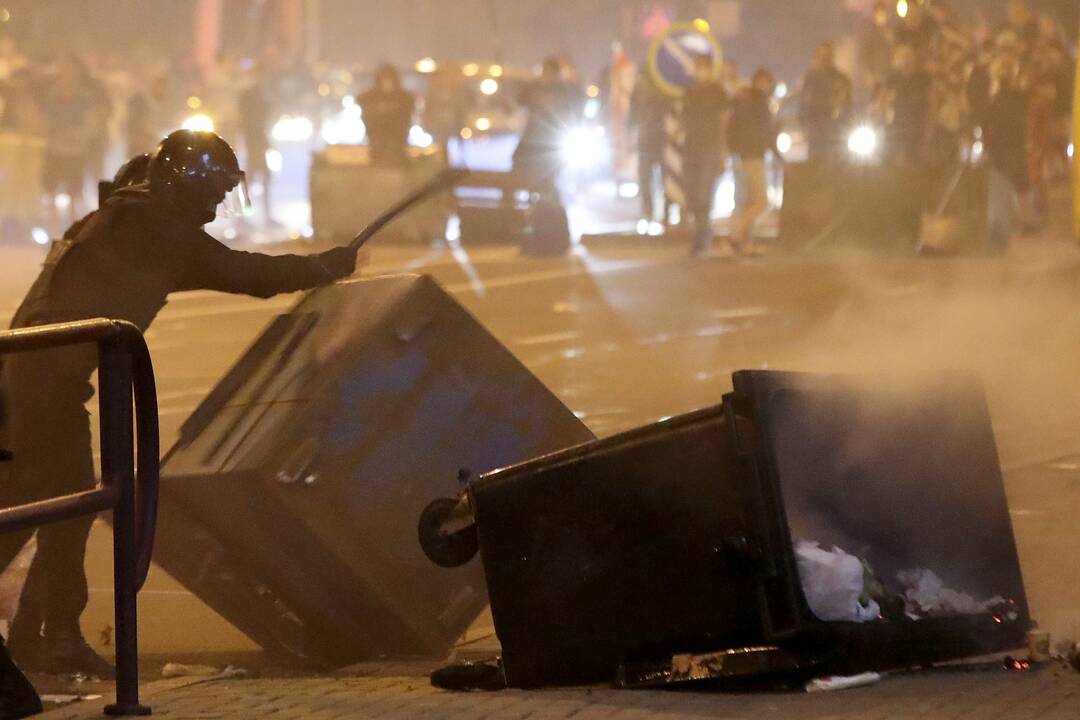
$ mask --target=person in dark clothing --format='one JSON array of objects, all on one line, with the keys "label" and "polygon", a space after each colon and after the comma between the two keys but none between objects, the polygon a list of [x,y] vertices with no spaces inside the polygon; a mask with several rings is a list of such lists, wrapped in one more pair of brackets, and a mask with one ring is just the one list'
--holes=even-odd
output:
[{"label": "person in dark clothing", "polygon": [[831,162],[839,158],[845,131],[852,105],[852,85],[850,79],[835,66],[835,47],[827,41],[816,48],[811,68],[803,80],[799,111],[800,121],[807,140],[808,160],[812,162]]},{"label": "person in dark clothing", "polygon": [[895,70],[888,82],[888,94],[892,111],[892,121],[889,127],[890,141],[894,162],[911,166],[924,161],[930,133],[933,107],[933,77],[919,65],[919,61],[914,49],[908,45],[899,45],[895,52]]},{"label": "person in dark clothing", "polygon": [[514,171],[526,175],[536,187],[554,187],[562,164],[561,147],[564,134],[577,125],[583,114],[583,99],[575,86],[563,78],[562,62],[556,58],[548,58],[543,64],[540,79],[526,86],[518,102],[528,113],[527,123],[513,156]]},{"label": "person in dark clothing", "polygon": [[990,99],[983,122],[983,141],[991,170],[989,180],[987,238],[988,249],[992,252],[1003,252],[1007,247],[1013,224],[1013,209],[1028,191],[1027,134],[1028,94],[1021,77],[1021,66],[1018,54],[1006,53],[999,57],[994,69],[996,90]]},{"label": "person in dark clothing", "polygon": [[[148,181],[115,191],[103,206],[76,224],[52,249],[42,271],[14,316],[13,328],[100,317],[127,320],[145,332],[173,292],[204,289],[263,297],[321,286],[353,273],[357,251],[344,246],[314,256],[269,256],[231,250],[203,231],[228,193],[243,186],[243,176],[231,147],[212,132],[176,131],[161,142],[148,164]],[[97,365],[94,347],[80,346],[12,355],[3,359],[4,445],[14,451],[13,474],[0,490],[0,505],[9,506],[85,489],[95,484],[90,427],[84,404],[93,396],[90,378]],[[88,598],[84,567],[85,543],[94,518],[86,517],[46,526],[37,531],[37,549],[24,586],[9,637],[9,650],[26,670],[110,675],[111,667],[85,643],[78,622]],[[0,535],[0,568],[8,566],[32,532]]]},{"label": "person in dark clothing", "polygon": [[645,76],[638,80],[631,99],[630,118],[630,126],[637,128],[638,169],[639,185],[642,202],[642,218],[651,223],[655,219],[655,188],[657,171],[662,170],[663,154],[667,143],[665,121],[672,107],[671,99],[661,91],[651,77]]},{"label": "person in dark clothing", "polygon": [[563,60],[552,57],[544,61],[540,78],[526,87],[518,100],[528,113],[527,123],[512,158],[514,173],[537,194],[538,200],[531,208],[523,249],[526,254],[555,254],[565,252],[571,243],[569,218],[557,184],[563,161],[562,144],[565,134],[577,126],[583,116],[584,98],[578,85],[566,71]]},{"label": "person in dark clothing", "polygon": [[416,98],[403,88],[400,74],[394,66],[385,63],[376,72],[374,86],[356,99],[361,108],[371,150],[372,161],[377,164],[398,165],[406,162],[408,139],[416,107]]},{"label": "person in dark clothing", "polygon": [[[695,58],[695,84],[687,90],[683,98],[682,114],[685,139],[683,157],[684,179],[687,207],[691,215],[694,229],[693,256],[704,256],[709,253],[712,237],[711,215],[717,182],[723,171],[726,135],[726,126],[730,104],[728,95],[716,74],[713,57],[700,55]],[[724,255],[731,255],[730,248],[725,246]]]},{"label": "person in dark clothing", "polygon": [[765,164],[766,154],[771,150],[778,159],[781,155],[776,148],[777,133],[769,103],[775,90],[775,79],[767,69],[761,68],[754,72],[751,85],[742,90],[735,100],[728,129],[728,148],[737,161],[737,201],[732,223],[731,237],[736,249],[742,253],[751,253],[754,225],[768,206]]}]

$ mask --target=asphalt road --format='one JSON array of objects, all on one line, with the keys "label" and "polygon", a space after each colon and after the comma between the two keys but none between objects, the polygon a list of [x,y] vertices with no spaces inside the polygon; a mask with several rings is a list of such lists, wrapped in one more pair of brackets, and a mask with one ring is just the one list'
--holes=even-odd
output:
[{"label": "asphalt road", "polygon": [[[495,248],[473,253],[376,248],[366,273],[427,272],[439,280],[599,435],[606,435],[719,402],[734,370],[746,368],[901,373],[946,367],[976,369],[986,382],[1020,552],[1033,615],[1058,638],[1080,631],[1080,532],[1073,522],[1080,512],[1080,463],[1068,459],[1080,452],[1080,283],[1080,253],[1065,243],[1027,243],[1003,259],[928,260],[902,256],[873,256],[855,251],[796,254],[777,251],[758,259],[689,261],[683,248],[657,240],[548,260],[519,258],[512,248]],[[163,447],[175,440],[178,426],[273,315],[287,310],[295,296],[262,301],[203,292],[175,296],[147,335],[159,375]],[[233,653],[252,649],[248,642],[162,573],[155,571],[141,599],[141,641],[144,652],[172,657],[207,650]],[[107,529],[93,535],[88,566],[94,592],[83,626],[92,642],[107,652],[111,623],[111,552]],[[4,321],[33,277],[37,251],[0,249],[0,321]]]}]

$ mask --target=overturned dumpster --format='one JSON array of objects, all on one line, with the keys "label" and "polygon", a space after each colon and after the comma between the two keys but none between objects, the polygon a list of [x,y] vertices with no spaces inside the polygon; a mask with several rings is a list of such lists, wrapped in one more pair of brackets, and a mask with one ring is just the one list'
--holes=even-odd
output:
[{"label": "overturned dumpster", "polygon": [[382,658],[442,658],[488,603],[478,562],[450,572],[430,564],[415,541],[415,520],[433,495],[456,493],[460,479],[594,439],[588,429],[458,303],[427,276],[398,276],[334,284],[306,295],[293,309],[275,319],[186,422],[163,463],[155,562],[283,664],[323,668]]},{"label": "overturned dumpster", "polygon": [[470,548],[462,538],[474,535],[482,558],[507,684],[528,687],[612,679],[629,686],[779,672],[844,673],[906,667],[1020,647],[1030,623],[994,439],[981,384],[969,374],[948,372],[901,382],[773,372],[738,372],[724,404],[490,473],[472,483],[457,506],[433,505],[421,525],[421,539],[428,548]]}]

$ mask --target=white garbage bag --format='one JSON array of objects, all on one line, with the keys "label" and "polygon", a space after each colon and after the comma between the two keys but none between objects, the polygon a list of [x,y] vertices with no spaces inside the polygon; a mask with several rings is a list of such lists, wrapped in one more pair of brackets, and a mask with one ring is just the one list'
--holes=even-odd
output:
[{"label": "white garbage bag", "polygon": [[966,614],[980,614],[1005,603],[1004,597],[996,596],[986,600],[980,600],[968,594],[946,587],[944,581],[931,570],[923,568],[900,571],[896,578],[905,589],[904,594],[908,613],[916,616]]},{"label": "white garbage bag", "polygon": [[804,595],[811,610],[820,620],[862,622],[877,620],[880,615],[880,607],[874,600],[867,600],[865,606],[860,600],[864,593],[864,567],[859,558],[835,547],[830,551],[823,550],[816,541],[799,540],[796,544],[797,565]]}]

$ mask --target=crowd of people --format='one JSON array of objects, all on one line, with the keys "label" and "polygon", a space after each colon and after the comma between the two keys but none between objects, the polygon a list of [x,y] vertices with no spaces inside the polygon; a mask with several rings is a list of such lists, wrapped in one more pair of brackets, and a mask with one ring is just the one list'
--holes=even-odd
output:
[{"label": "crowd of people", "polygon": [[[708,220],[717,180],[730,165],[739,185],[729,251],[753,252],[753,225],[767,206],[768,157],[783,159],[776,147],[778,101],[795,108],[809,163],[846,162],[851,129],[864,124],[880,130],[879,161],[926,170],[929,206],[956,167],[984,156],[994,171],[996,198],[1014,193],[1021,198],[1020,227],[1037,231],[1046,216],[1049,183],[1067,173],[1066,148],[1069,142],[1075,62],[1066,32],[1051,15],[1032,13],[1024,0],[1009,0],[1006,19],[996,26],[954,10],[947,0],[909,0],[901,18],[894,3],[878,3],[859,38],[854,55],[828,41],[816,49],[805,76],[782,101],[774,92],[777,82],[765,67],[744,78],[729,57],[718,66],[702,57],[698,82],[681,101],[686,136],[683,213],[699,231],[698,252],[705,251]],[[268,122],[277,96],[313,94],[320,84],[311,68],[290,68],[287,60],[270,56],[254,61],[222,56],[210,70],[137,50],[67,52],[50,58],[27,58],[9,35],[0,37],[0,130],[44,140],[43,161],[37,171],[46,215],[59,227],[84,213],[93,202],[94,182],[105,175],[107,152],[112,165],[153,148],[158,139],[192,113],[212,107],[216,129],[237,141],[257,193],[270,193]],[[463,126],[461,101],[439,102],[440,86],[457,92],[459,83],[439,83],[452,66],[429,77],[427,99],[407,92],[400,73],[386,65],[376,72],[371,90],[358,96],[374,154],[383,160],[398,158],[412,124],[423,120],[438,142],[450,142]],[[567,81],[568,62],[552,58],[535,84],[515,100],[529,114],[515,164],[536,173],[536,159],[557,156],[536,149],[559,144],[557,127],[569,125],[585,97],[580,83]],[[639,72],[627,115],[636,136],[643,219],[656,221],[655,188],[669,137],[664,122],[678,103],[644,71]],[[611,95],[606,74],[599,83],[601,103]],[[444,105],[447,122],[435,122]],[[612,138],[622,137],[613,120]]]},{"label": "crowd of people", "polygon": [[[843,123],[860,111],[867,121],[885,129],[884,156],[888,162],[919,167],[935,178],[947,176],[958,163],[986,155],[995,182],[1020,199],[1019,227],[1027,232],[1039,229],[1046,217],[1048,183],[1067,174],[1067,147],[1070,141],[1075,61],[1064,30],[1052,15],[1031,13],[1025,0],[1009,0],[1006,20],[996,26],[963,17],[942,0],[911,0],[902,19],[884,3],[879,4],[859,46],[858,75],[852,83],[833,65],[823,62],[808,73],[803,85],[802,114],[805,125],[819,130],[815,135],[808,130],[812,154],[835,155],[843,139]],[[830,88],[836,98],[824,98]]]},{"label": "crowd of people", "polygon": [[[45,201],[40,208],[21,208],[23,214],[39,215],[48,226],[60,229],[93,207],[96,182],[129,157],[152,151],[161,138],[194,114],[212,112],[215,128],[238,141],[256,179],[265,178],[265,152],[268,148],[267,125],[274,94],[290,84],[291,67],[271,52],[257,63],[224,55],[210,71],[196,66],[192,60],[158,55],[147,49],[129,48],[106,51],[86,47],[49,56],[31,57],[23,53],[12,36],[0,36],[0,130],[10,139],[8,145],[42,143],[41,161],[17,169],[21,180],[34,182]],[[316,83],[303,72],[303,92],[314,95]],[[19,165],[18,159],[8,157],[9,164]]]},{"label": "crowd of people", "polygon": [[[1000,246],[1016,224],[1022,231],[1037,231],[1046,220],[1049,184],[1068,175],[1075,60],[1066,32],[1052,15],[1032,13],[1024,0],[1009,0],[1006,20],[997,26],[959,14],[944,0],[909,0],[901,17],[895,4],[878,3],[858,42],[853,77],[841,69],[838,46],[826,41],[816,49],[804,78],[784,102],[797,104],[797,121],[805,142],[807,161],[814,164],[849,163],[853,130],[863,125],[872,132],[874,161],[905,168],[925,178],[923,210],[937,206],[958,170],[984,159],[990,168],[990,205],[1020,208],[1018,219],[1006,212],[990,218]],[[711,205],[718,178],[730,167],[736,181],[736,206],[728,242],[713,250],[725,254],[753,251],[752,228],[767,206],[765,158],[785,159],[775,145],[778,136],[776,84],[768,69],[760,68],[744,81],[729,57],[718,70],[710,56],[699,57],[698,82],[680,101],[669,97],[643,72],[636,85],[630,120],[637,129],[642,211],[646,223],[655,219],[654,183],[671,138],[664,124],[670,115],[680,117],[685,136],[682,146],[686,209],[695,231],[695,254],[709,253]],[[918,233],[918,212],[911,232]]]}]

